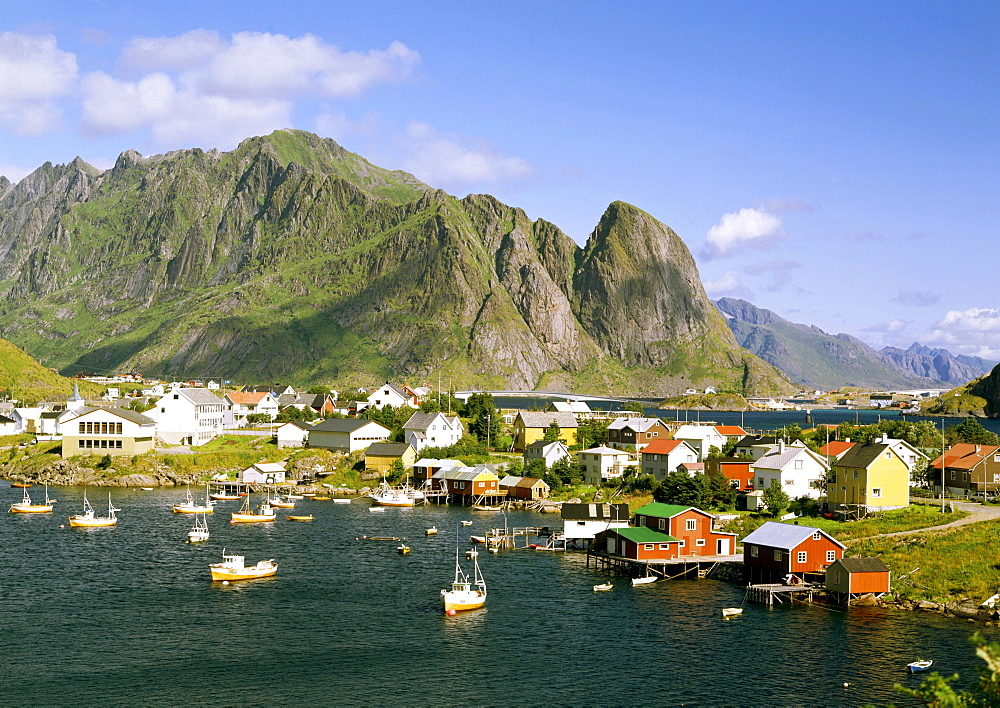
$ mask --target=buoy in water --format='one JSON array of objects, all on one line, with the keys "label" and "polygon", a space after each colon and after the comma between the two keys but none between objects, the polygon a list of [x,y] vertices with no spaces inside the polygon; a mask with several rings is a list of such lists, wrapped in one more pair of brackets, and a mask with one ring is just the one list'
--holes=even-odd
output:
[{"label": "buoy in water", "polygon": [[65,526],[61,524],[59,528],[62,529],[66,528],[65,527]]},{"label": "buoy in water", "polygon": [[452,609],[448,609],[447,614],[450,616],[455,616],[456,614],[456,610]]},{"label": "buoy in water", "polygon": [[224,585],[228,585],[230,584],[229,581],[223,581],[222,584]]}]

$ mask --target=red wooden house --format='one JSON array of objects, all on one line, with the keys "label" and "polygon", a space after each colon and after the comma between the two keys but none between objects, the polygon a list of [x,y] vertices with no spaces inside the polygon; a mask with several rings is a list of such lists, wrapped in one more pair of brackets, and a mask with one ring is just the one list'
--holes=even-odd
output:
[{"label": "red wooden house", "polygon": [[705,461],[707,474],[721,474],[729,480],[733,489],[744,492],[754,490],[754,473],[751,460],[740,458],[716,458]]},{"label": "red wooden house", "polygon": [[678,556],[729,555],[735,551],[736,534],[713,530],[714,516],[694,507],[657,503],[651,503],[642,507],[635,512],[633,523],[634,527],[645,527],[651,530],[666,534],[678,540]]},{"label": "red wooden house", "polygon": [[669,535],[644,527],[608,528],[596,534],[593,546],[594,550],[605,553],[635,560],[656,561],[670,560],[679,557],[680,540]]},{"label": "red wooden house", "polygon": [[843,558],[836,561],[827,568],[825,582],[828,595],[836,601],[845,604],[863,595],[870,594],[878,597],[889,592],[891,582],[890,571],[881,559],[872,557],[865,558]]},{"label": "red wooden house", "polygon": [[750,583],[766,583],[787,581],[791,575],[803,580],[806,573],[823,573],[827,567],[842,557],[845,546],[824,531],[810,527],[768,521],[743,539],[744,563]]}]

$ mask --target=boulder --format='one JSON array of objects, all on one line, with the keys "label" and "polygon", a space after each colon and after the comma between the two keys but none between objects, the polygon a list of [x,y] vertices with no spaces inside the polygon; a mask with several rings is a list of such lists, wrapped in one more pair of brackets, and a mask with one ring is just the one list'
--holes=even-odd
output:
[{"label": "boulder", "polygon": [[868,593],[854,600],[852,604],[859,607],[870,607],[878,605],[875,595],[871,593]]}]

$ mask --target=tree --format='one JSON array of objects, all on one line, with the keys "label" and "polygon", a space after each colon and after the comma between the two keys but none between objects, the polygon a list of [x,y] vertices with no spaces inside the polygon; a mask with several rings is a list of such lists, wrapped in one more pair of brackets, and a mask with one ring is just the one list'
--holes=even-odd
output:
[{"label": "tree", "polygon": [[578,449],[586,449],[591,446],[595,447],[608,443],[608,435],[607,430],[610,420],[593,419],[580,421],[577,429]]},{"label": "tree", "polygon": [[561,433],[561,429],[557,422],[553,419],[552,423],[545,429],[543,436],[543,441],[548,442],[555,442],[560,440]]},{"label": "tree", "polygon": [[790,500],[788,494],[784,492],[780,481],[774,478],[769,486],[763,493],[762,497],[765,505],[772,515],[776,517],[780,515],[782,511],[788,507]]},{"label": "tree", "polygon": [[308,389],[307,393],[316,395],[319,394],[325,394],[329,395],[331,390],[329,387],[321,385],[314,385]]},{"label": "tree", "polygon": [[1000,436],[990,431],[986,430],[976,418],[970,416],[965,418],[962,422],[955,426],[952,426],[947,429],[948,437],[956,442],[986,445],[1000,445]]},{"label": "tree", "polygon": [[250,424],[270,423],[272,419],[270,415],[266,413],[251,413],[246,416],[246,422]]},{"label": "tree", "polygon": [[464,416],[469,419],[468,432],[489,445],[496,442],[500,436],[502,416],[495,406],[492,395],[488,393],[478,393],[470,396],[463,410]]},{"label": "tree", "polygon": [[316,415],[314,411],[308,408],[304,409],[300,409],[295,406],[288,406],[280,411],[274,420],[278,422],[303,421],[315,419]]},{"label": "tree", "polygon": [[644,413],[644,408],[641,402],[635,401],[627,401],[623,406],[623,410],[638,413],[641,417]]},{"label": "tree", "polygon": [[708,480],[705,475],[697,474],[692,476],[682,471],[674,471],[667,474],[661,482],[656,485],[653,490],[653,496],[655,501],[663,503],[693,506],[701,508],[709,505],[711,498]]}]

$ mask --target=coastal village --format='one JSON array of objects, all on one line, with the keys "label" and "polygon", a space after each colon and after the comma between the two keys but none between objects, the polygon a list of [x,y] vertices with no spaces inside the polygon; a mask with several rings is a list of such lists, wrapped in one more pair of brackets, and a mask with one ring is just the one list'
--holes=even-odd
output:
[{"label": "coastal village", "polygon": [[[817,426],[827,442],[811,446],[788,430],[766,435],[740,426],[647,416],[639,410],[598,410],[579,400],[557,400],[533,410],[495,408],[490,394],[472,393],[461,398],[395,382],[343,396],[331,390],[302,392],[286,385],[246,385],[235,391],[211,380],[168,383],[101,379],[108,386],[101,401],[84,400],[77,387],[67,399],[26,407],[3,403],[0,434],[20,442],[11,450],[47,445],[47,455],[94,466],[88,479],[59,477],[59,462],[29,471],[9,462],[5,473],[17,486],[69,484],[128,486],[183,483],[179,480],[108,473],[110,467],[145,455],[193,452],[220,439],[266,439],[282,459],[257,461],[240,469],[200,471],[183,482],[207,485],[204,506],[188,497],[189,511],[212,512],[213,499],[238,499],[239,490],[265,492],[267,511],[241,510],[249,521],[275,521],[275,510],[300,499],[349,501],[362,496],[378,512],[382,507],[451,502],[486,514],[517,508],[558,515],[559,522],[521,528],[495,527],[469,540],[492,552],[514,548],[583,553],[596,576],[627,577],[635,585],[680,578],[710,578],[747,585],[746,601],[770,604],[822,600],[842,604],[880,603],[995,621],[994,596],[979,604],[899,601],[891,568],[878,556],[861,556],[830,529],[907,513],[920,496],[970,502],[989,502],[1000,489],[1000,446],[958,441],[933,458],[917,445],[883,432],[858,441],[841,437],[839,426]],[[288,465],[294,453],[331,453],[330,465]],[[365,486],[334,485],[336,464],[348,464]],[[921,513],[905,520],[915,528],[944,524],[939,515]],[[694,504],[684,485],[710,490]],[[470,461],[468,453],[474,448],[486,461]],[[312,520],[312,515],[288,515],[288,520]],[[25,488],[25,501],[11,505],[34,507]],[[613,584],[600,582],[594,591],[608,590]],[[591,489],[587,498],[566,494]],[[733,617],[740,608],[724,608]]]}]

